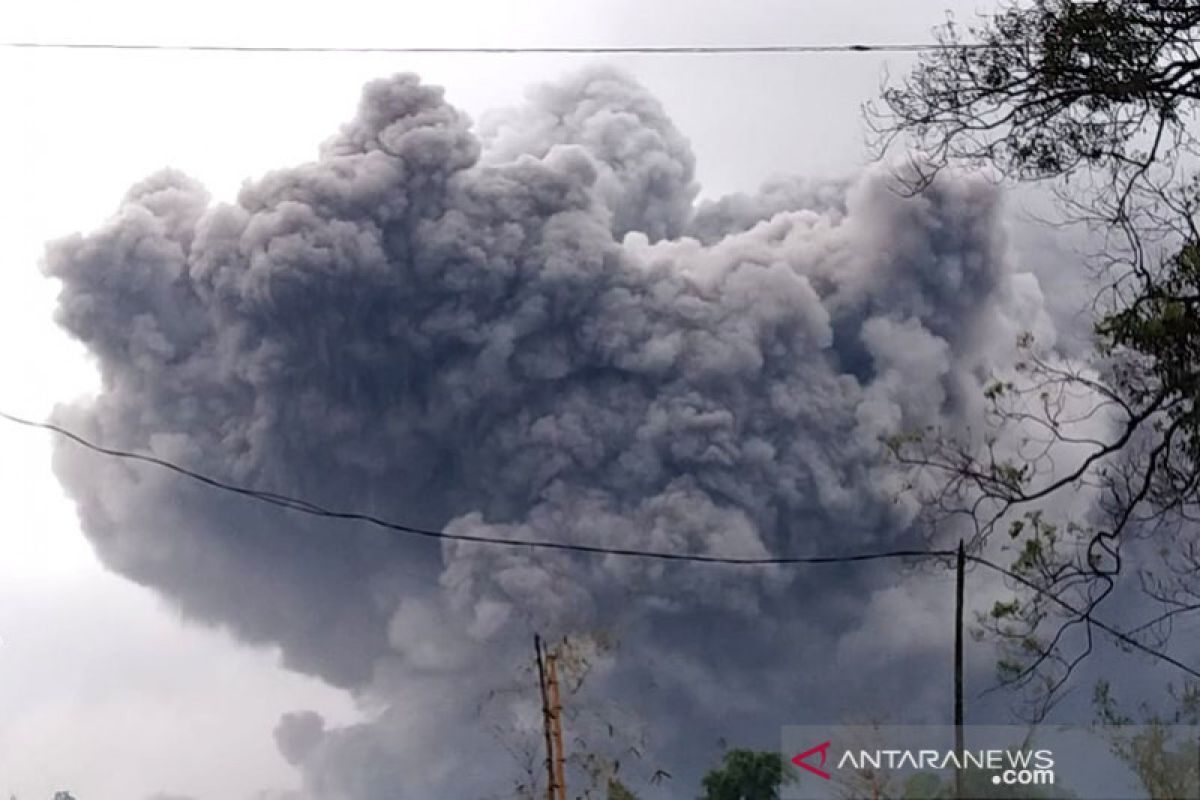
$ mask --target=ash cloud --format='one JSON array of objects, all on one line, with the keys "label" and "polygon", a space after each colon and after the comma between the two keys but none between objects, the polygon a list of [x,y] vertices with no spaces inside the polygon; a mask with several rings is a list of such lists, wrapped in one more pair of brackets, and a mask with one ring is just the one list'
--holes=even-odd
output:
[{"label": "ash cloud", "polygon": [[[322,147],[318,161],[279,170],[244,187],[235,203],[214,203],[194,179],[166,170],[133,187],[106,226],[53,244],[44,268],[62,282],[57,321],[93,353],[104,383],[98,397],[58,409],[57,420],[111,446],[143,450],[222,478],[449,531],[736,556],[846,552],[913,541],[911,502],[895,498],[901,479],[880,463],[880,435],[971,416],[986,372],[1003,363],[1019,329],[1049,329],[1036,282],[1011,266],[997,190],[983,182],[947,177],[922,198],[900,198],[881,172],[838,183],[774,182],[761,193],[700,203],[689,145],[654,98],[620,72],[593,68],[531,92],[527,106],[491,115],[477,129],[434,88],[407,74],[368,84],[355,117]],[[191,618],[226,628],[248,642],[278,645],[287,665],[352,690],[382,709],[364,724],[332,729],[313,713],[282,719],[275,739],[315,800],[495,796],[508,758],[480,718],[481,703],[527,662],[531,636],[607,630],[622,643],[595,674],[590,688],[639,708],[658,763],[695,770],[696,742],[754,735],[771,747],[779,725],[836,713],[836,688],[903,713],[899,685],[919,708],[935,657],[918,641],[881,663],[839,663],[842,638],[863,627],[871,596],[894,585],[895,573],[876,568],[803,571],[719,569],[415,540],[263,508],[141,467],[95,457],[61,444],[54,464],[98,553],[110,569],[157,590]],[[530,697],[506,708],[514,720],[527,718]]]}]

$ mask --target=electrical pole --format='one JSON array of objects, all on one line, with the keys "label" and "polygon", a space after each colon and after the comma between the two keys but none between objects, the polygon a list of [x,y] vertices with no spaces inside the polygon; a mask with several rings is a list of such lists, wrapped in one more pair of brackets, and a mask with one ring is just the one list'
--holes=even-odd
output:
[{"label": "electrical pole", "polygon": [[554,756],[552,712],[548,694],[545,665],[543,655],[542,643],[539,635],[535,634],[535,649],[543,713],[543,723],[545,739],[547,769],[548,773],[547,800],[558,800],[556,788],[556,777]]},{"label": "electrical pole", "polygon": [[956,614],[954,684],[954,716],[956,761],[955,776],[955,797],[960,800],[964,797],[963,776],[963,763],[965,745],[964,738],[964,683],[963,668],[964,652],[963,629],[965,572],[965,551],[963,542],[960,538],[956,556]]}]

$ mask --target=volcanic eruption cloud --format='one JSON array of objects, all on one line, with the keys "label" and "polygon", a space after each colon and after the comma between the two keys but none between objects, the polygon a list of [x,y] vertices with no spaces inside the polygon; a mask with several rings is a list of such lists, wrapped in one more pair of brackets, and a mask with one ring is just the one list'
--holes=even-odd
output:
[{"label": "volcanic eruption cloud", "polygon": [[[412,74],[366,85],[356,116],[322,147],[318,160],[247,182],[234,204],[214,203],[195,180],[168,169],[132,187],[107,225],[50,245],[44,269],[62,284],[57,321],[92,353],[103,380],[97,396],[58,408],[55,420],[107,445],[148,453],[228,481],[453,533],[740,557],[852,552],[917,543],[915,504],[881,454],[882,435],[974,417],[988,372],[1010,365],[1020,330],[1053,336],[1036,279],[1012,265],[998,190],[982,181],[946,175],[921,197],[902,197],[881,168],[840,183],[777,179],[759,193],[699,202],[690,146],[651,95],[622,73],[596,67],[531,91],[525,107],[496,113],[477,126]],[[637,754],[622,751],[622,775],[635,785],[656,767],[675,775],[651,796],[695,796],[695,779],[722,740],[776,746],[779,726],[858,711],[942,709],[950,625],[924,625],[943,616],[945,583],[906,579],[893,565],[771,568],[682,564],[413,538],[353,523],[313,518],[216,491],[160,469],[99,456],[61,442],[54,462],[96,550],[110,569],[158,592],[189,618],[224,628],[248,643],[278,647],[285,665],[351,691],[364,702],[364,722],[340,728],[301,708],[280,721],[275,740],[303,777],[302,797],[386,800],[502,796],[517,767],[503,738],[538,731],[538,691],[526,681],[534,633],[594,641],[590,697],[623,710],[622,734],[639,731]]]}]

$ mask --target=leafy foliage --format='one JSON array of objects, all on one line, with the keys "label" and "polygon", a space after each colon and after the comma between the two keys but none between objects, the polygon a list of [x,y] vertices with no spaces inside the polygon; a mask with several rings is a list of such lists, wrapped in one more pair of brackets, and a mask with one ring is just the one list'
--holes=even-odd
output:
[{"label": "leafy foliage", "polygon": [[1178,692],[1172,687],[1170,693],[1175,705],[1172,712],[1165,716],[1142,707],[1143,719],[1140,723],[1121,711],[1107,681],[1096,685],[1093,698],[1098,720],[1109,734],[1111,750],[1136,774],[1149,798],[1156,800],[1196,796],[1200,789],[1200,757],[1195,740],[1177,741],[1171,726],[1193,726],[1200,723],[1200,684],[1188,683]]},{"label": "leafy foliage", "polygon": [[795,779],[794,768],[777,753],[733,748],[725,753],[721,766],[710,771],[703,779],[704,800],[777,800],[781,786]]},{"label": "leafy foliage", "polygon": [[[900,175],[909,191],[921,191],[949,165],[979,167],[1015,181],[1051,181],[1067,222],[1084,222],[1105,233],[1105,245],[1091,260],[1101,287],[1095,298],[1095,356],[1091,364],[1073,363],[1022,334],[1015,374],[998,375],[984,390],[987,413],[983,431],[927,431],[895,437],[886,443],[897,461],[913,469],[912,486],[925,495],[931,524],[967,518],[973,526],[970,545],[977,550],[1002,530],[1021,591],[978,618],[977,633],[994,635],[1005,645],[999,668],[1001,682],[1032,689],[1033,716],[1043,715],[1080,661],[1093,651],[1094,615],[1124,577],[1135,574],[1139,588],[1165,607],[1163,613],[1129,630],[1143,646],[1164,647],[1174,617],[1200,608],[1200,550],[1195,523],[1200,521],[1200,289],[1200,182],[1194,172],[1200,145],[1188,127],[1200,104],[1200,3],[1193,0],[1034,0],[1010,3],[972,27],[949,21],[939,32],[940,48],[922,55],[915,69],[867,111],[881,156],[902,139],[921,153]],[[1161,563],[1130,568],[1125,556],[1130,540],[1156,541]],[[1090,513],[1065,510],[1080,491],[1095,499]]]},{"label": "leafy foliage", "polygon": [[[1193,32],[1200,23],[1200,2],[1035,0],[1031,3],[1012,3],[981,25],[963,28],[951,20],[939,33],[941,48],[923,55],[908,80],[883,92],[884,110],[871,109],[871,119],[884,149],[900,134],[912,136],[935,167],[964,162],[985,166],[1019,179],[1057,178],[1085,168],[1120,169],[1138,166],[1159,155],[1164,142],[1191,140],[1183,124],[1189,104],[1200,98],[1200,61]],[[1138,147],[1141,134],[1150,135],[1149,150]]]}]

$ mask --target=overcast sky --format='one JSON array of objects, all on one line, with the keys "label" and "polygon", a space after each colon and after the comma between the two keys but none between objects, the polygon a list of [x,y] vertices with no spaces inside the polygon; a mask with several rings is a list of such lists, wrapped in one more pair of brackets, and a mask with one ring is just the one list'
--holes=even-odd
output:
[{"label": "overcast sky", "polygon": [[[79,529],[73,508],[50,470],[47,436],[7,425],[0,428],[0,500],[6,510],[0,541],[0,792],[47,799],[56,789],[70,789],[82,800],[139,800],[160,791],[209,800],[249,797],[261,789],[295,787],[298,778],[274,749],[271,733],[281,713],[314,708],[335,724],[361,714],[345,693],[282,669],[273,650],[239,644],[223,632],[188,625],[150,592],[102,570]],[[316,147],[352,114],[365,80],[408,69],[446,87],[449,100],[473,115],[519,102],[528,84],[557,77],[586,60],[568,56],[430,56],[153,53],[0,50],[0,103],[7,124],[1,128],[0,277],[0,359],[6,375],[0,409],[43,418],[54,404],[96,391],[96,377],[81,349],[52,323],[56,286],[38,271],[43,243],[68,233],[93,229],[111,214],[128,185],[163,166],[176,166],[203,182],[218,198],[229,199],[244,179],[315,157]],[[8,4],[0,13],[0,29],[7,40],[256,45],[425,46],[759,44],[923,41],[949,5],[966,16],[980,5],[942,0],[652,0],[377,3],[349,0],[330,5],[217,0],[192,4],[51,2]],[[612,58],[657,95],[696,153],[702,197],[752,190],[777,173],[829,177],[848,174],[865,164],[859,105],[875,93],[885,69],[901,73],[908,59],[870,54]]]}]

